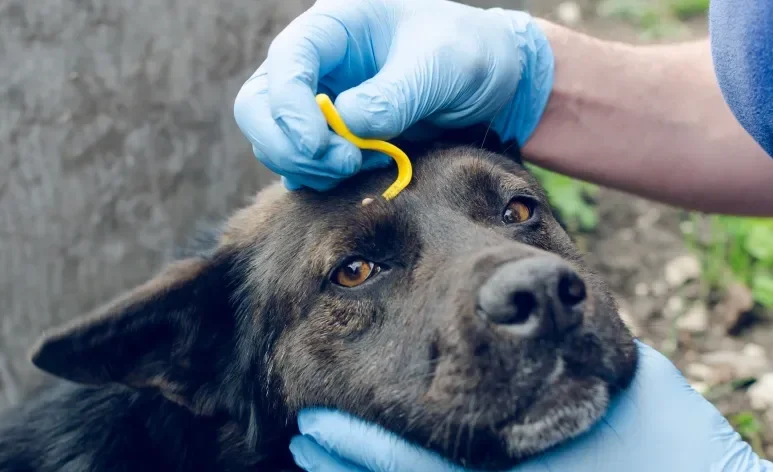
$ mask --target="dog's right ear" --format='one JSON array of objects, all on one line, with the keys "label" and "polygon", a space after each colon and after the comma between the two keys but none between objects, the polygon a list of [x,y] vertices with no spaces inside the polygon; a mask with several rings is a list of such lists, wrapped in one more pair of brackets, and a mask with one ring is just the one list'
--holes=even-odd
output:
[{"label": "dog's right ear", "polygon": [[52,375],[82,384],[96,385],[115,383],[138,388],[156,389],[170,399],[203,413],[214,404],[214,397],[220,393],[226,375],[235,375],[233,365],[226,362],[232,360],[239,307],[236,295],[240,278],[234,267],[234,258],[227,250],[221,250],[209,257],[192,257],[172,264],[154,278],[88,316],[45,335],[34,349],[31,357],[34,365]]}]

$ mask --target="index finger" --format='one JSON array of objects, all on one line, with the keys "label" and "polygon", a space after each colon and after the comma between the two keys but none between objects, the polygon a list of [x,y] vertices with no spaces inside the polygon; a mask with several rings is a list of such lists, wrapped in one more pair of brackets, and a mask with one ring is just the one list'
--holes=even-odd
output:
[{"label": "index finger", "polygon": [[348,49],[348,33],[342,21],[314,6],[290,23],[273,41],[269,49],[266,61],[269,102],[272,117],[300,152],[309,157],[319,156],[328,143],[330,132],[316,102],[315,98],[320,77],[330,72],[342,62]]}]

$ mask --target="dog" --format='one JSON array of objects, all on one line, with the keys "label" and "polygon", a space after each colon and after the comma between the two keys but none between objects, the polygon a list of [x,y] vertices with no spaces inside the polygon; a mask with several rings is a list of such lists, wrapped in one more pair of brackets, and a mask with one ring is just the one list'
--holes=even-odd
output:
[{"label": "dog", "polygon": [[300,409],[317,406],[335,408],[377,424],[460,465],[480,469],[506,469],[583,433],[601,419],[611,398],[630,384],[637,365],[635,344],[604,281],[588,269],[567,233],[554,217],[545,192],[522,164],[517,147],[480,132],[456,131],[429,144],[402,142],[414,165],[414,181],[392,201],[378,196],[395,179],[395,167],[359,173],[328,192],[287,191],[278,182],[262,190],[252,203],[234,213],[197,251],[170,264],[151,280],[76,321],[45,334],[31,352],[33,364],[62,382],[0,420],[0,470],[18,472],[79,471],[297,471],[287,446],[297,430],[295,415]]}]

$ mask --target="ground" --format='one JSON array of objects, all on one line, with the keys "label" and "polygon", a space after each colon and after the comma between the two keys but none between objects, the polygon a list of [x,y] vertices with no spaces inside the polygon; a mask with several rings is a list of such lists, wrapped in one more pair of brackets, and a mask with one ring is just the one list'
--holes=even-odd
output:
[{"label": "ground", "polygon": [[[762,456],[773,458],[773,425],[771,407],[773,336],[769,322],[771,310],[751,301],[748,289],[730,276],[725,290],[710,289],[713,267],[705,250],[696,251],[690,242],[692,237],[707,238],[706,215],[689,215],[681,210],[605,189],[598,189],[593,198],[597,221],[589,231],[574,231],[575,238],[587,251],[591,263],[611,283],[626,318],[641,338],[671,358],[692,384],[721,410]],[[706,37],[707,32],[706,18],[702,13],[680,22],[665,18],[659,13],[669,2],[612,0],[603,2],[587,1],[581,2],[535,1],[535,12],[600,37],[639,43],[675,41]],[[674,2],[686,7],[704,5],[703,13],[708,2],[686,0]],[[724,252],[717,257],[723,260],[734,257]],[[738,228],[740,221],[731,220],[728,224]],[[761,223],[770,231],[771,219]],[[643,10],[655,4],[650,11]]]},{"label": "ground", "polygon": [[[194,228],[196,219],[217,217],[228,213],[273,176],[255,162],[233,121],[232,102],[237,90],[262,59],[271,37],[312,1],[268,0],[137,0],[129,6],[96,0],[7,0],[0,3],[0,62],[5,72],[0,79],[0,181],[0,371],[0,409],[20,402],[44,380],[26,361],[26,350],[43,329],[78,315],[150,276],[173,252],[173,248]],[[723,286],[730,297],[710,287],[715,268],[704,252],[694,252],[689,235],[706,236],[692,216],[672,208],[604,189],[593,194],[590,205],[580,200],[577,183],[545,180],[558,205],[576,205],[587,227],[572,232],[592,263],[610,282],[630,325],[646,341],[671,357],[694,385],[726,414],[761,454],[773,457],[773,424],[767,411],[773,404],[773,335],[759,303],[752,304],[744,286]],[[476,0],[477,5],[522,8],[602,37],[636,42],[671,41],[706,35],[704,0],[667,0],[685,20],[670,20],[663,13],[666,0],[563,1]],[[737,314],[754,322],[741,330]]]}]

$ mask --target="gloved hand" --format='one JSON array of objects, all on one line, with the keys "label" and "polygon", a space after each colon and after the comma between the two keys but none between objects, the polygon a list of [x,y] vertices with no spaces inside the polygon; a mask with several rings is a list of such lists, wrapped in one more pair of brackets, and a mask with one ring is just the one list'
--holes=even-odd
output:
[{"label": "gloved hand", "polygon": [[[623,471],[636,472],[750,472],[773,471],[773,464],[759,458],[712,404],[690,387],[680,373],[668,359],[648,346],[638,342],[641,364],[630,389],[613,401],[606,418],[588,433],[515,468],[512,472],[558,471],[587,472]],[[433,453],[411,445],[385,430],[338,412],[318,409],[302,412],[298,419],[302,436],[293,437],[290,447],[297,465],[310,472],[400,471],[445,472],[463,471],[459,467],[449,464]]]},{"label": "gloved hand", "polygon": [[[272,42],[266,60],[239,91],[234,107],[236,123],[252,144],[254,153],[271,170],[282,175],[287,188],[308,187],[323,191],[363,169],[387,166],[392,160],[383,154],[362,152],[329,129],[314,99],[317,92],[329,93],[347,125],[356,135],[386,139],[399,135],[416,123],[438,127],[461,127],[492,121],[492,129],[504,140],[516,139],[522,146],[532,133],[543,112],[552,88],[554,61],[547,39],[527,13],[497,9],[485,10],[445,0],[320,0],[288,25]],[[426,137],[420,126],[409,131],[413,137]]]}]

